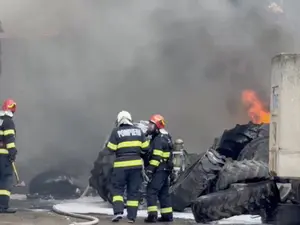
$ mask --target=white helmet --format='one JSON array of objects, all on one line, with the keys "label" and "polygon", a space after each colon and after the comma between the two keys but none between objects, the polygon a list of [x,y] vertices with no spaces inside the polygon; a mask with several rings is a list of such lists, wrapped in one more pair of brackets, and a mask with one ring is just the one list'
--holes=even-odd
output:
[{"label": "white helmet", "polygon": [[119,126],[122,124],[126,124],[133,125],[132,120],[131,114],[127,111],[122,111],[120,112],[119,112],[117,116],[116,125]]}]

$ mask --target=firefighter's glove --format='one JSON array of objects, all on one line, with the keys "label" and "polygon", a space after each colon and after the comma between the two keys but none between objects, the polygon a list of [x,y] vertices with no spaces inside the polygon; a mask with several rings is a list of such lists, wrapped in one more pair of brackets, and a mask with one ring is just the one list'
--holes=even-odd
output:
[{"label": "firefighter's glove", "polygon": [[176,178],[176,174],[173,172],[171,172],[170,175],[170,183],[173,184],[175,182]]},{"label": "firefighter's glove", "polygon": [[8,157],[11,162],[14,162],[16,160],[17,150],[9,150],[9,152]]},{"label": "firefighter's glove", "polygon": [[9,153],[8,156],[9,161],[14,162],[16,159],[17,153],[15,152],[11,152],[13,153]]},{"label": "firefighter's glove", "polygon": [[146,170],[145,172],[147,180],[147,182],[151,182],[153,177],[153,171],[149,170]]}]

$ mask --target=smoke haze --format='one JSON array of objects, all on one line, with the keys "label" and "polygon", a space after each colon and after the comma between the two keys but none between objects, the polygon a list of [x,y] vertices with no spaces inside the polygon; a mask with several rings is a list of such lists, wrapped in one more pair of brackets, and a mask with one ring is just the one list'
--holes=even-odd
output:
[{"label": "smoke haze", "polygon": [[[278,15],[267,11],[268,1],[261,1],[190,0],[186,1],[174,0],[134,0],[128,1],[98,0],[0,0],[0,19],[7,35],[20,36],[25,38],[11,38],[2,40],[2,71],[0,87],[1,100],[8,97],[14,97],[18,104],[18,111],[16,115],[18,154],[18,162],[22,168],[21,174],[28,177],[50,168],[63,169],[69,172],[81,175],[88,174],[104,140],[111,131],[117,113],[121,110],[127,110],[131,112],[135,120],[146,119],[153,113],[162,113],[166,118],[169,130],[175,137],[183,137],[189,151],[194,152],[204,151],[225,128],[231,128],[237,123],[247,123],[248,119],[240,100],[240,94],[243,89],[255,89],[264,101],[268,102],[271,57],[280,52],[296,52],[299,46],[299,35],[294,28],[299,19],[293,9],[300,7],[300,1],[287,1],[286,15]],[[41,36],[57,33],[53,36]]]}]

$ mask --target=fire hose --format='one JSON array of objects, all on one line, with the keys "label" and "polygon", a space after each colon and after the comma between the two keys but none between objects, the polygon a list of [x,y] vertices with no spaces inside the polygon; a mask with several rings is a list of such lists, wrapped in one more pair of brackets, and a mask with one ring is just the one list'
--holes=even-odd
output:
[{"label": "fire hose", "polygon": [[68,225],[95,225],[99,223],[99,219],[93,216],[80,214],[76,213],[72,213],[61,210],[55,205],[52,208],[53,212],[54,212],[61,215],[66,216],[67,216],[79,219],[90,220],[86,222],[74,222]]},{"label": "fire hose", "polygon": [[[58,208],[55,204],[52,208],[53,212],[54,212],[61,215],[66,216],[67,216],[79,219],[90,220],[86,222],[74,222],[68,225],[94,225],[99,223],[99,219],[93,216],[80,214],[76,213],[73,213],[67,212],[63,210],[58,209]],[[88,185],[83,193],[79,198],[80,199],[86,196],[86,195],[90,188],[90,186]]]}]

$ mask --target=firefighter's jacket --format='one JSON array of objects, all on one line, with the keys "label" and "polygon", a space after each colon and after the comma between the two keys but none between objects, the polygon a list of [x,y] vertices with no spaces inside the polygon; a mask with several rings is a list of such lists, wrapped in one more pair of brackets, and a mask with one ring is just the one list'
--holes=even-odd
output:
[{"label": "firefighter's jacket", "polygon": [[148,151],[149,145],[149,141],[147,141],[145,135],[140,128],[136,127],[133,125],[129,125],[125,124],[127,125],[122,125],[116,128],[112,131],[111,135],[107,144],[107,148],[112,151],[116,153],[116,159],[113,166],[115,168],[142,168],[143,164],[143,161],[140,154],[144,154]]},{"label": "firefighter's jacket", "polygon": [[16,134],[15,125],[13,119],[13,113],[9,111],[0,111],[0,155],[11,155],[9,154],[15,155],[17,152],[15,141]]},{"label": "firefighter's jacket", "polygon": [[166,130],[162,129],[161,129],[158,134],[154,135],[150,143],[150,154],[149,163],[147,163],[147,170],[152,170],[150,171],[154,172],[158,170],[171,170],[173,169],[172,160],[172,154],[173,148],[172,139],[168,132]]}]

